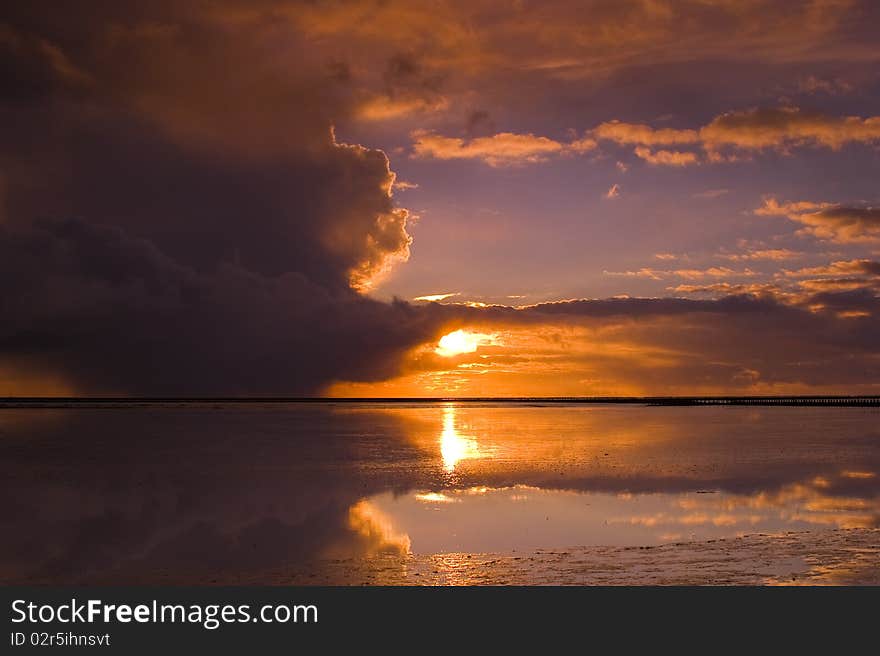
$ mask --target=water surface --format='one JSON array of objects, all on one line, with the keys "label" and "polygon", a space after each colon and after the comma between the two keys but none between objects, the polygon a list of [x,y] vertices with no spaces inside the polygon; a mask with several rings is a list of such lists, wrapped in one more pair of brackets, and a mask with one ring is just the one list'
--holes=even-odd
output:
[{"label": "water surface", "polygon": [[[8,494],[2,513],[5,539],[0,547],[0,573],[4,582],[152,582],[160,583],[411,582],[415,574],[435,575],[454,561],[471,574],[432,582],[478,582],[499,560],[563,549],[600,549],[616,567],[627,559],[615,550],[678,544],[680,550],[748,536],[788,536],[786,544],[840,544],[841,552],[873,555],[880,544],[880,412],[870,408],[728,407],[660,407],[533,403],[303,403],[258,405],[184,404],[0,410],[0,468]],[[544,582],[572,582],[570,568],[543,560]],[[814,568],[835,557],[807,547],[799,558]],[[658,555],[654,570],[670,567]],[[741,559],[756,559],[742,550]]]}]

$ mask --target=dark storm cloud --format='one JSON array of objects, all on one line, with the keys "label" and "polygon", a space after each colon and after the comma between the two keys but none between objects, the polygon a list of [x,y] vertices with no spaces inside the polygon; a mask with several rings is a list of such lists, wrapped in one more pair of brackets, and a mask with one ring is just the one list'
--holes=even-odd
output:
[{"label": "dark storm cloud", "polygon": [[431,325],[405,304],[384,304],[345,290],[335,290],[316,284],[298,272],[267,277],[231,263],[206,273],[183,265],[159,251],[151,241],[133,238],[121,229],[74,220],[52,221],[0,228],[0,280],[15,293],[4,294],[0,354],[5,363],[63,372],[85,390],[161,394],[252,392],[311,392],[324,381],[349,377],[369,379],[394,375],[396,359],[410,344],[431,338]]},{"label": "dark storm cloud", "polygon": [[[305,38],[256,21],[229,27],[217,16],[157,7],[151,17],[127,16],[119,3],[86,19],[74,17],[62,28],[39,16],[7,29],[17,41],[49,44],[91,81],[86,87],[72,87],[47,67],[42,51],[14,47],[15,70],[39,69],[29,77],[41,80],[42,92],[23,102],[8,101],[2,105],[6,210],[9,220],[27,221],[42,217],[78,217],[90,222],[117,225],[156,242],[156,246],[184,264],[204,268],[233,260],[268,276],[295,270],[324,285],[346,287],[352,274],[361,285],[387,265],[390,258],[407,256],[406,212],[395,208],[389,195],[393,179],[383,152],[337,143],[331,132],[332,122],[352,111],[346,89],[322,59],[309,60]],[[57,45],[69,40],[71,29],[79,39],[69,47]]]},{"label": "dark storm cloud", "polygon": [[404,305],[379,303],[356,293],[408,252],[407,213],[390,198],[394,177],[384,152],[336,141],[332,121],[353,111],[345,79],[330,62],[311,55],[305,38],[233,3],[198,9],[192,5],[116,3],[49,12],[23,6],[10,11],[0,33],[5,65],[0,70],[3,183],[0,222],[0,284],[3,288],[0,369],[59,374],[78,392],[213,393],[256,391],[312,392],[334,378],[393,376],[397,353],[430,336],[420,318]]}]

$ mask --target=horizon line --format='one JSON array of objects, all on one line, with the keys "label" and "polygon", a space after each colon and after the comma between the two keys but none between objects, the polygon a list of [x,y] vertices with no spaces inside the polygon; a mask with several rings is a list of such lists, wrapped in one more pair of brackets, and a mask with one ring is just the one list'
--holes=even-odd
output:
[{"label": "horizon line", "polygon": [[549,403],[679,405],[817,405],[880,406],[880,395],[852,395],[818,394],[814,395],[667,395],[633,396],[480,396],[458,397],[440,396],[426,397],[353,397],[303,396],[8,396],[0,397],[0,407],[63,404],[112,404],[129,403],[150,404],[173,403],[233,403],[237,404],[260,403],[465,403],[519,403],[530,402]]}]

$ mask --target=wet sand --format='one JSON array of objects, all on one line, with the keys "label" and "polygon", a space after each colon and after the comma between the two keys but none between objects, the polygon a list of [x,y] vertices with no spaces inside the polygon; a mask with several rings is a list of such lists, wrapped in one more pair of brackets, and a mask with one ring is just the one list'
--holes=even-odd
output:
[{"label": "wet sand", "polygon": [[[842,529],[834,531],[755,535],[706,541],[639,547],[575,547],[518,554],[485,554],[451,553],[401,558],[395,555],[385,555],[367,559],[340,560],[316,565],[313,571],[300,573],[287,579],[290,584],[336,585],[342,582],[366,585],[880,585],[880,529]],[[276,571],[275,576],[282,581],[285,574]]]}]

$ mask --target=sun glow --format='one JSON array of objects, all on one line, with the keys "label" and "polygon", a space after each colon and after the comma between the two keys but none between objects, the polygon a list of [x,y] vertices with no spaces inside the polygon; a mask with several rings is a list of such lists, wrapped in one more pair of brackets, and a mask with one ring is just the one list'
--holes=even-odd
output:
[{"label": "sun glow", "polygon": [[444,293],[414,297],[413,301],[436,302],[442,301],[448,298],[454,297],[460,294],[457,292],[452,292],[448,293]]},{"label": "sun glow", "polygon": [[475,352],[479,346],[496,343],[493,335],[473,333],[460,329],[449,333],[440,338],[438,345],[435,349],[435,353],[441,356],[450,357],[461,354]]}]

